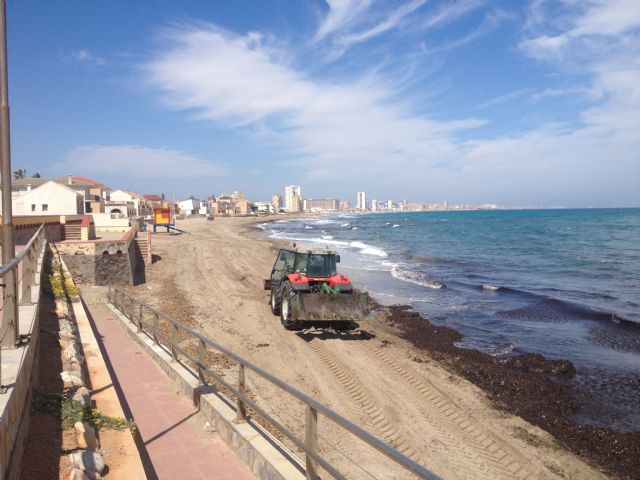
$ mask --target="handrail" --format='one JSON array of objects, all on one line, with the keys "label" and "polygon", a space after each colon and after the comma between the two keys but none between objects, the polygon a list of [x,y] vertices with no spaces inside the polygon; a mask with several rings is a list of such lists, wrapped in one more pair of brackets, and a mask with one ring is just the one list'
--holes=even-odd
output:
[{"label": "handrail", "polygon": [[34,234],[24,248],[19,252],[10,260],[7,263],[0,265],[0,277],[4,276],[7,272],[16,266],[19,262],[27,253],[44,227],[46,225],[42,224]]},{"label": "handrail", "polygon": [[[37,284],[36,275],[38,271],[38,258],[39,254],[36,250],[42,247],[41,243],[44,239],[44,222],[36,231],[24,248],[8,261],[0,266],[0,278],[2,278],[2,309],[0,310],[2,338],[0,338],[0,348],[14,348],[19,341],[19,326],[20,322],[18,305],[31,303],[31,297],[32,285]],[[2,384],[2,362],[0,358],[0,393],[5,393],[7,389]]]},{"label": "handrail", "polygon": [[[343,428],[420,478],[429,479],[440,478],[421,465],[331,409],[243,357],[237,354],[215,341],[186,326],[164,313],[118,289],[109,286],[108,300],[127,317],[131,319],[114,296],[120,296],[129,300],[133,304],[151,311],[156,319],[162,318],[177,328],[201,341],[198,359],[194,358],[172,340],[159,333],[156,320],[152,324],[151,335],[154,342],[160,346],[160,339],[166,342],[175,360],[178,352],[193,362],[197,367],[200,381],[204,383],[203,372],[212,377],[235,395],[238,399],[239,420],[245,420],[243,403],[249,405],[279,431],[288,438],[307,455],[307,479],[316,478],[315,474],[309,475],[310,471],[315,473],[315,467],[310,460],[314,460],[336,478],[346,478],[320,456],[314,443],[310,445],[309,438],[304,442],[261,408],[254,401],[244,394],[244,369],[248,368],[259,376],[282,389],[307,405],[307,438],[310,432],[309,417],[314,418],[312,431],[317,438],[317,412],[320,412],[339,426]],[[202,349],[204,345],[209,345],[237,362],[240,367],[240,377],[237,388],[224,380],[221,376],[210,370],[204,364],[205,353]],[[137,325],[138,332],[144,329],[140,318]]]}]

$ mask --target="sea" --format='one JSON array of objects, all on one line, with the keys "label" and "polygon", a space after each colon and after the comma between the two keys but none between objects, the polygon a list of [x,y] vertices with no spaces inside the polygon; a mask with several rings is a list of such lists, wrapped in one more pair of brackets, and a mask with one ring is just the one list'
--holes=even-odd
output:
[{"label": "sea", "polygon": [[463,335],[460,347],[480,350],[497,357],[537,352],[551,359],[568,359],[574,363],[577,373],[568,383],[584,405],[575,419],[579,422],[610,427],[623,432],[640,431],[640,209],[552,209],[548,210],[500,210],[369,213],[365,214],[339,213],[280,220],[260,225],[268,236],[303,246],[325,246],[341,254],[340,271],[350,276],[356,287],[368,291],[380,304],[407,304],[434,324],[452,327]]}]

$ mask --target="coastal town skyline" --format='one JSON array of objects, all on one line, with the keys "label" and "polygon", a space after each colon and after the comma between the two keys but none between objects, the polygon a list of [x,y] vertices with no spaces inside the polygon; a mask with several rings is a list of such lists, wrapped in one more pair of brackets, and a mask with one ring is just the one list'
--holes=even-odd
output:
[{"label": "coastal town skyline", "polygon": [[117,1],[102,5],[71,1],[62,4],[11,2],[7,5],[13,168],[53,178],[71,174],[97,178],[111,186],[181,198],[241,189],[251,198],[267,200],[285,184],[303,185],[308,198],[339,198],[358,203],[354,195],[365,189],[370,199],[438,203],[585,207],[638,206],[640,131],[639,3],[627,0],[589,3],[533,1],[515,5],[505,1],[461,0],[453,2],[338,2],[317,0],[284,5],[242,1],[231,4],[184,2],[153,6]]}]

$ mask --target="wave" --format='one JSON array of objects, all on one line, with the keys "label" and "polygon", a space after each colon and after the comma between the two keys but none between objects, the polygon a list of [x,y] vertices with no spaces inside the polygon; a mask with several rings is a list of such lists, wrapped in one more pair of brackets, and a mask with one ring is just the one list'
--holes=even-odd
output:
[{"label": "wave", "polygon": [[395,266],[391,272],[393,277],[405,281],[431,289],[441,289],[447,286],[443,282],[433,279],[427,275],[419,272],[412,272],[402,268],[403,267]]},{"label": "wave", "polygon": [[502,288],[499,286],[495,286],[487,284],[483,284],[482,287],[483,290],[493,292],[499,291]]},{"label": "wave", "polygon": [[341,247],[357,249],[362,254],[375,256],[385,258],[388,256],[387,252],[380,248],[358,241],[347,241],[335,240],[332,236],[312,237],[297,237],[289,236],[283,233],[274,233],[270,237],[282,240],[288,240],[300,242],[307,242],[318,243],[328,245],[333,245],[337,247]]},{"label": "wave", "polygon": [[612,325],[622,325],[640,329],[640,322],[625,318],[619,315],[615,312],[601,310],[588,306],[561,299],[536,294],[506,287],[501,287],[499,291],[506,292],[536,299],[535,303],[524,307],[496,312],[497,315],[506,318],[517,320],[531,320],[545,322],[559,322],[575,320],[590,320],[594,321],[607,322]]},{"label": "wave", "polygon": [[395,224],[391,227],[394,228],[400,227],[400,225],[399,224]]}]

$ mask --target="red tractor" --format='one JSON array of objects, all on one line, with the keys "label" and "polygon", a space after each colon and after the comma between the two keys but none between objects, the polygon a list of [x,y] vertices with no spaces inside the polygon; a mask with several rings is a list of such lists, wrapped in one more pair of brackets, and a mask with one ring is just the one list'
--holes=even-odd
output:
[{"label": "red tractor", "polygon": [[322,324],[341,329],[348,328],[354,321],[363,319],[369,314],[368,295],[354,289],[348,277],[337,272],[337,264],[340,260],[340,256],[330,250],[310,250],[304,251],[281,249],[272,270],[270,278],[264,282],[265,289],[271,291],[270,300],[271,309],[274,315],[280,315],[283,326],[289,330],[299,330],[310,324],[314,325]]}]

